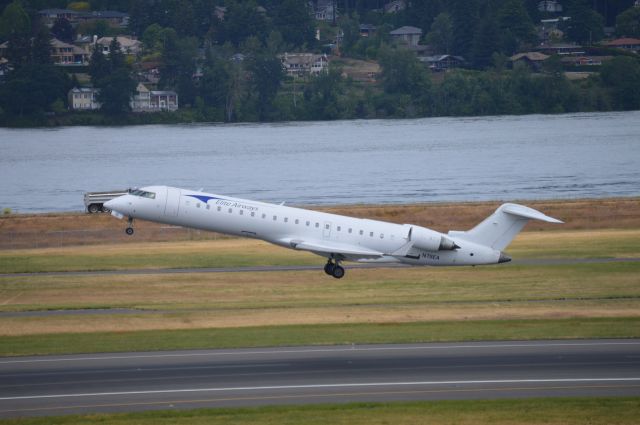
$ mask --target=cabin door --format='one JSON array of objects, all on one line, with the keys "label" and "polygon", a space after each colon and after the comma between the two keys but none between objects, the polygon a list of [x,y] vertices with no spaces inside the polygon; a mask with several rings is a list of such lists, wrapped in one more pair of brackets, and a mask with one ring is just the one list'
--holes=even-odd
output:
[{"label": "cabin door", "polygon": [[332,225],[331,222],[324,222],[323,229],[323,238],[326,239],[330,239],[331,233],[331,229]]},{"label": "cabin door", "polygon": [[175,188],[169,187],[167,192],[165,208],[165,216],[176,216],[178,215],[181,190]]}]

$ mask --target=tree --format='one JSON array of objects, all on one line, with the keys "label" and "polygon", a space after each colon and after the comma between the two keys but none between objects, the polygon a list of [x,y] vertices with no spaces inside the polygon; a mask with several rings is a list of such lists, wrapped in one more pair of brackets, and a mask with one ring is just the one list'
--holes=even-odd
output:
[{"label": "tree", "polygon": [[40,64],[48,64],[52,63],[51,54],[51,36],[47,27],[43,24],[40,24],[36,27],[34,36],[31,43],[31,63]]},{"label": "tree", "polygon": [[4,8],[2,15],[0,18],[0,39],[5,40],[17,36],[24,36],[30,33],[31,29],[31,21],[27,13],[22,6],[21,1],[15,0]]},{"label": "tree", "polygon": [[64,101],[71,84],[66,74],[58,68],[50,64],[25,64],[24,66],[11,72],[5,83],[0,85],[0,107],[8,114],[20,116],[37,114],[51,110],[53,103],[59,100]]},{"label": "tree", "polygon": [[571,0],[567,5],[567,13],[571,18],[568,22],[565,34],[571,40],[582,44],[591,43],[601,40],[604,36],[603,23],[603,17],[592,9],[586,0]]},{"label": "tree", "polygon": [[118,115],[126,112],[130,110],[130,100],[136,88],[136,83],[131,77],[128,70],[124,68],[116,69],[116,70],[102,80],[101,79],[100,90],[96,99],[101,103],[101,110],[110,115]]},{"label": "tree", "polygon": [[425,68],[417,59],[414,53],[406,49],[390,49],[385,47],[381,49],[379,62],[382,69],[382,84],[385,92],[392,94],[399,93],[420,96],[424,91],[428,90],[430,83],[429,77]]},{"label": "tree", "polygon": [[446,13],[441,13],[434,20],[429,33],[427,34],[426,39],[427,43],[433,46],[436,50],[436,52],[441,53],[449,54],[452,48],[454,36],[453,31],[453,24],[450,16]]},{"label": "tree", "polygon": [[51,29],[51,33],[58,39],[65,42],[70,43],[72,42],[75,36],[75,33],[73,28],[68,20],[64,18],[58,18],[54,23]]},{"label": "tree", "polygon": [[269,55],[256,55],[247,60],[247,67],[251,74],[250,85],[251,83],[251,90],[255,95],[255,107],[259,121],[270,120],[273,110],[273,102],[277,94],[284,76],[284,72],[281,61],[278,57]]},{"label": "tree", "polygon": [[483,69],[489,66],[493,63],[493,56],[494,52],[499,52],[500,48],[496,42],[500,37],[498,23],[494,20],[486,18],[482,21],[472,43],[471,58],[473,65],[478,68]]},{"label": "tree", "polygon": [[121,46],[116,37],[111,40],[109,47],[109,58],[110,66],[111,70],[115,70],[126,67],[126,59],[121,47]]},{"label": "tree", "polygon": [[[514,38],[518,46],[527,43],[531,43],[535,41],[535,30],[532,22],[523,3],[523,0],[505,0],[502,5],[498,13],[498,17],[500,28],[503,32],[508,31]],[[506,49],[505,53],[511,54],[514,53],[515,49]]]},{"label": "tree", "polygon": [[108,60],[103,53],[101,45],[95,44],[90,58],[89,67],[88,71],[91,78],[92,83],[97,87],[102,80],[109,75],[111,71],[110,64]]},{"label": "tree", "polygon": [[478,0],[451,0],[449,8],[453,23],[453,30],[454,36],[452,50],[454,54],[463,56],[469,58],[474,37],[476,33],[478,25],[480,21],[479,12],[479,5]]},{"label": "tree", "polygon": [[254,36],[258,38],[261,42],[265,41],[270,30],[268,21],[265,15],[257,9],[257,5],[254,0],[242,1],[234,0],[230,0],[227,9],[219,36],[219,41],[221,44],[228,41],[238,46],[249,37]]},{"label": "tree", "polygon": [[297,47],[305,45],[309,46],[315,43],[315,25],[313,21],[306,1],[294,0],[283,0],[275,11],[274,22],[279,31],[283,36],[285,42]]},{"label": "tree", "polygon": [[619,36],[632,37],[640,37],[640,7],[632,7],[617,16],[616,21],[616,32]]},{"label": "tree", "polygon": [[612,97],[612,102],[615,108],[620,109],[629,110],[640,109],[640,79],[640,64],[637,59],[624,56],[618,56],[609,61],[604,63],[601,70],[601,76],[603,83],[611,89]]}]

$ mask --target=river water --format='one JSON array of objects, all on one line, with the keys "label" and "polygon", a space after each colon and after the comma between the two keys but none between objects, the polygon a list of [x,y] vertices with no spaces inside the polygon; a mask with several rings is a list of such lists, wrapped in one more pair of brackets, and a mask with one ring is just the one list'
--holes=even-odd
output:
[{"label": "river water", "polygon": [[164,125],[125,127],[71,127],[51,129],[0,129],[0,207],[20,212],[82,211],[84,192],[163,184],[258,200],[296,204],[406,203],[441,201],[506,200],[626,196],[640,195],[640,111],[631,112],[397,120],[372,120],[261,124]]}]

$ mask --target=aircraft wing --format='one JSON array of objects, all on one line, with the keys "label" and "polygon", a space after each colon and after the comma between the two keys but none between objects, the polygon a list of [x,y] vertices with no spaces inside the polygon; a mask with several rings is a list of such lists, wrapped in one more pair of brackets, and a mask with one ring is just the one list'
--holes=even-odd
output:
[{"label": "aircraft wing", "polygon": [[308,241],[296,239],[291,239],[285,242],[293,248],[299,250],[305,250],[324,256],[333,254],[336,257],[341,257],[344,259],[352,260],[367,259],[375,259],[383,257],[383,253],[358,246],[348,244],[344,244],[333,242],[312,240],[314,241]]}]

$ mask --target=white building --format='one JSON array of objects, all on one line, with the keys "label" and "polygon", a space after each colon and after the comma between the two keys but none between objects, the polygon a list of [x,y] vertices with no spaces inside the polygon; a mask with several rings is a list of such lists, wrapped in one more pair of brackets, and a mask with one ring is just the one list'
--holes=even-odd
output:
[{"label": "white building", "polygon": [[178,96],[176,92],[172,91],[150,91],[141,83],[139,83],[136,89],[136,93],[131,97],[130,105],[133,112],[149,112],[172,111],[176,111],[178,108]]},{"label": "white building", "polygon": [[96,110],[101,108],[101,104],[97,102],[97,94],[99,93],[99,89],[84,87],[79,88],[75,87],[68,92],[68,101],[69,109],[74,110]]},{"label": "white building", "polygon": [[309,53],[286,53],[280,56],[283,67],[289,76],[317,75],[323,72],[328,72],[329,62],[327,55],[323,54],[324,55]]}]

